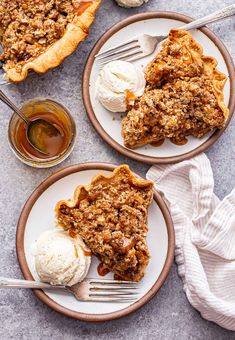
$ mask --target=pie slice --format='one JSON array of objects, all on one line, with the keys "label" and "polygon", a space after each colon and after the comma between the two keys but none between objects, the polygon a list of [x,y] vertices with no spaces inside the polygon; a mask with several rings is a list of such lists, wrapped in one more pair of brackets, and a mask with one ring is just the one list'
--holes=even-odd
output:
[{"label": "pie slice", "polygon": [[33,70],[38,73],[43,73],[57,66],[76,49],[79,43],[85,39],[88,34],[90,26],[94,20],[95,14],[102,0],[5,0],[1,0],[0,5],[0,41],[3,47],[3,52],[0,56],[0,60],[4,63],[3,67],[9,80],[13,82],[19,82],[25,79],[29,70]]},{"label": "pie slice", "polygon": [[216,128],[221,128],[225,125],[229,112],[224,102],[223,90],[227,77],[216,69],[217,61],[212,57],[204,56],[202,47],[192,38],[191,34],[185,31],[175,29],[170,31],[168,39],[163,43],[162,48],[153,61],[148,64],[145,70],[146,86],[143,96],[137,99],[125,118],[122,120],[122,134],[125,146],[130,148],[134,148],[153,143],[153,145],[164,141],[165,138],[169,138],[173,143],[180,145],[186,143],[188,134],[199,138],[203,136],[208,132]]},{"label": "pie slice", "polygon": [[153,183],[147,180],[136,178],[127,165],[121,165],[115,169],[111,175],[104,175],[100,174],[93,178],[91,182],[88,186],[79,186],[75,191],[73,200],[63,201],[58,202],[56,206],[56,214],[58,225],[69,231],[71,236],[79,234],[94,255],[98,257],[105,267],[123,279],[133,281],[139,281],[144,275],[146,267],[149,261],[149,253],[146,241],[146,237],[148,229],[147,222],[147,209],[152,200],[153,194]]}]

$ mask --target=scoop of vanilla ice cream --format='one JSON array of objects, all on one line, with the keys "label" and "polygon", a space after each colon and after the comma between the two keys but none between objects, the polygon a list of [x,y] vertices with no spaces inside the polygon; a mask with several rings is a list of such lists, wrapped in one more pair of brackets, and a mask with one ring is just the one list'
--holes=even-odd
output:
[{"label": "scoop of vanilla ice cream", "polygon": [[128,8],[132,7],[136,7],[140,6],[145,3],[149,1],[147,0],[116,0],[116,2],[117,2],[119,6]]},{"label": "scoop of vanilla ice cream", "polygon": [[33,253],[35,261],[35,267],[39,277],[43,281],[55,285],[64,285],[71,286],[83,280],[87,274],[90,266],[91,260],[90,252],[78,234],[75,238],[71,238],[64,230],[53,230],[47,231],[40,235],[33,248]]},{"label": "scoop of vanilla ice cream", "polygon": [[105,65],[103,69],[100,72],[98,78],[96,82],[96,97],[104,107],[108,110],[112,112],[125,112],[127,109],[127,104],[132,104],[135,98],[141,96],[144,91],[146,82],[143,71],[139,68],[128,62],[122,61],[116,60],[118,61],[113,61]]}]

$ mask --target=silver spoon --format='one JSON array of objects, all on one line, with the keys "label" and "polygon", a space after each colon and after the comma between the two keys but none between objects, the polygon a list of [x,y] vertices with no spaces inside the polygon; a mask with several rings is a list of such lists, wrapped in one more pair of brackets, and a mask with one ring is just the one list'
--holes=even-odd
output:
[{"label": "silver spoon", "polygon": [[0,100],[1,100],[9,107],[25,122],[27,126],[26,135],[28,141],[31,146],[39,152],[45,155],[48,155],[48,152],[44,149],[39,140],[37,137],[39,135],[43,132],[50,136],[56,136],[61,133],[60,132],[55,125],[41,118],[32,119],[32,120],[25,116],[21,110],[17,108],[13,102],[0,90]]}]

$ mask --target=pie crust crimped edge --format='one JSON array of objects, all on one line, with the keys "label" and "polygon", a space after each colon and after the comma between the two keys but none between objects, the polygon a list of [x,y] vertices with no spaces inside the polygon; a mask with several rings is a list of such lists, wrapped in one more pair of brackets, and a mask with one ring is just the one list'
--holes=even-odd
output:
[{"label": "pie crust crimped edge", "polygon": [[72,208],[76,207],[79,202],[87,195],[92,186],[101,181],[105,181],[108,182],[122,173],[126,173],[129,176],[131,183],[137,187],[142,188],[147,188],[152,189],[153,187],[153,182],[142,178],[138,178],[133,174],[128,165],[120,165],[109,175],[99,174],[93,177],[90,183],[86,186],[81,185],[76,188],[75,190],[73,199],[63,200],[60,201],[56,204],[55,209],[56,216],[57,218],[61,205],[65,205],[70,208]]},{"label": "pie crust crimped edge", "polygon": [[67,25],[65,32],[62,38],[61,38],[50,46],[46,51],[37,57],[35,59],[24,64],[22,68],[21,72],[17,72],[15,68],[5,69],[7,79],[12,82],[19,82],[23,80],[27,77],[29,69],[41,74],[46,72],[50,69],[59,66],[63,61],[67,57],[75,51],[80,42],[82,42],[87,36],[89,32],[89,28],[93,22],[95,18],[95,14],[101,4],[102,0],[95,0],[93,4],[88,7],[80,16],[75,16],[72,22]]}]

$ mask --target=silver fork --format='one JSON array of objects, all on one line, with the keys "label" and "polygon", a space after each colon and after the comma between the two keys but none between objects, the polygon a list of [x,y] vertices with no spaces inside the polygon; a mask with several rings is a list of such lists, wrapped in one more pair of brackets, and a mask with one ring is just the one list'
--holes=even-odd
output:
[{"label": "silver fork", "polygon": [[[145,34],[123,43],[124,44],[117,45],[113,47],[99,53],[94,57],[99,60],[99,64],[103,65],[111,61],[118,60],[124,60],[130,62],[143,58],[153,53],[160,42],[167,38],[167,36],[153,36]],[[199,28],[206,25],[206,24],[221,20],[227,17],[231,16],[235,14],[235,4],[224,8],[200,19],[191,22],[180,27],[178,29],[189,30]]]},{"label": "silver fork", "polygon": [[139,296],[138,288],[136,282],[123,281],[117,280],[89,279],[86,279],[81,282],[74,285],[70,287],[69,286],[53,285],[37,281],[32,281],[0,277],[0,288],[26,288],[37,289],[64,290],[68,291],[74,295],[76,299],[81,301],[104,302],[132,302],[136,300]]}]

